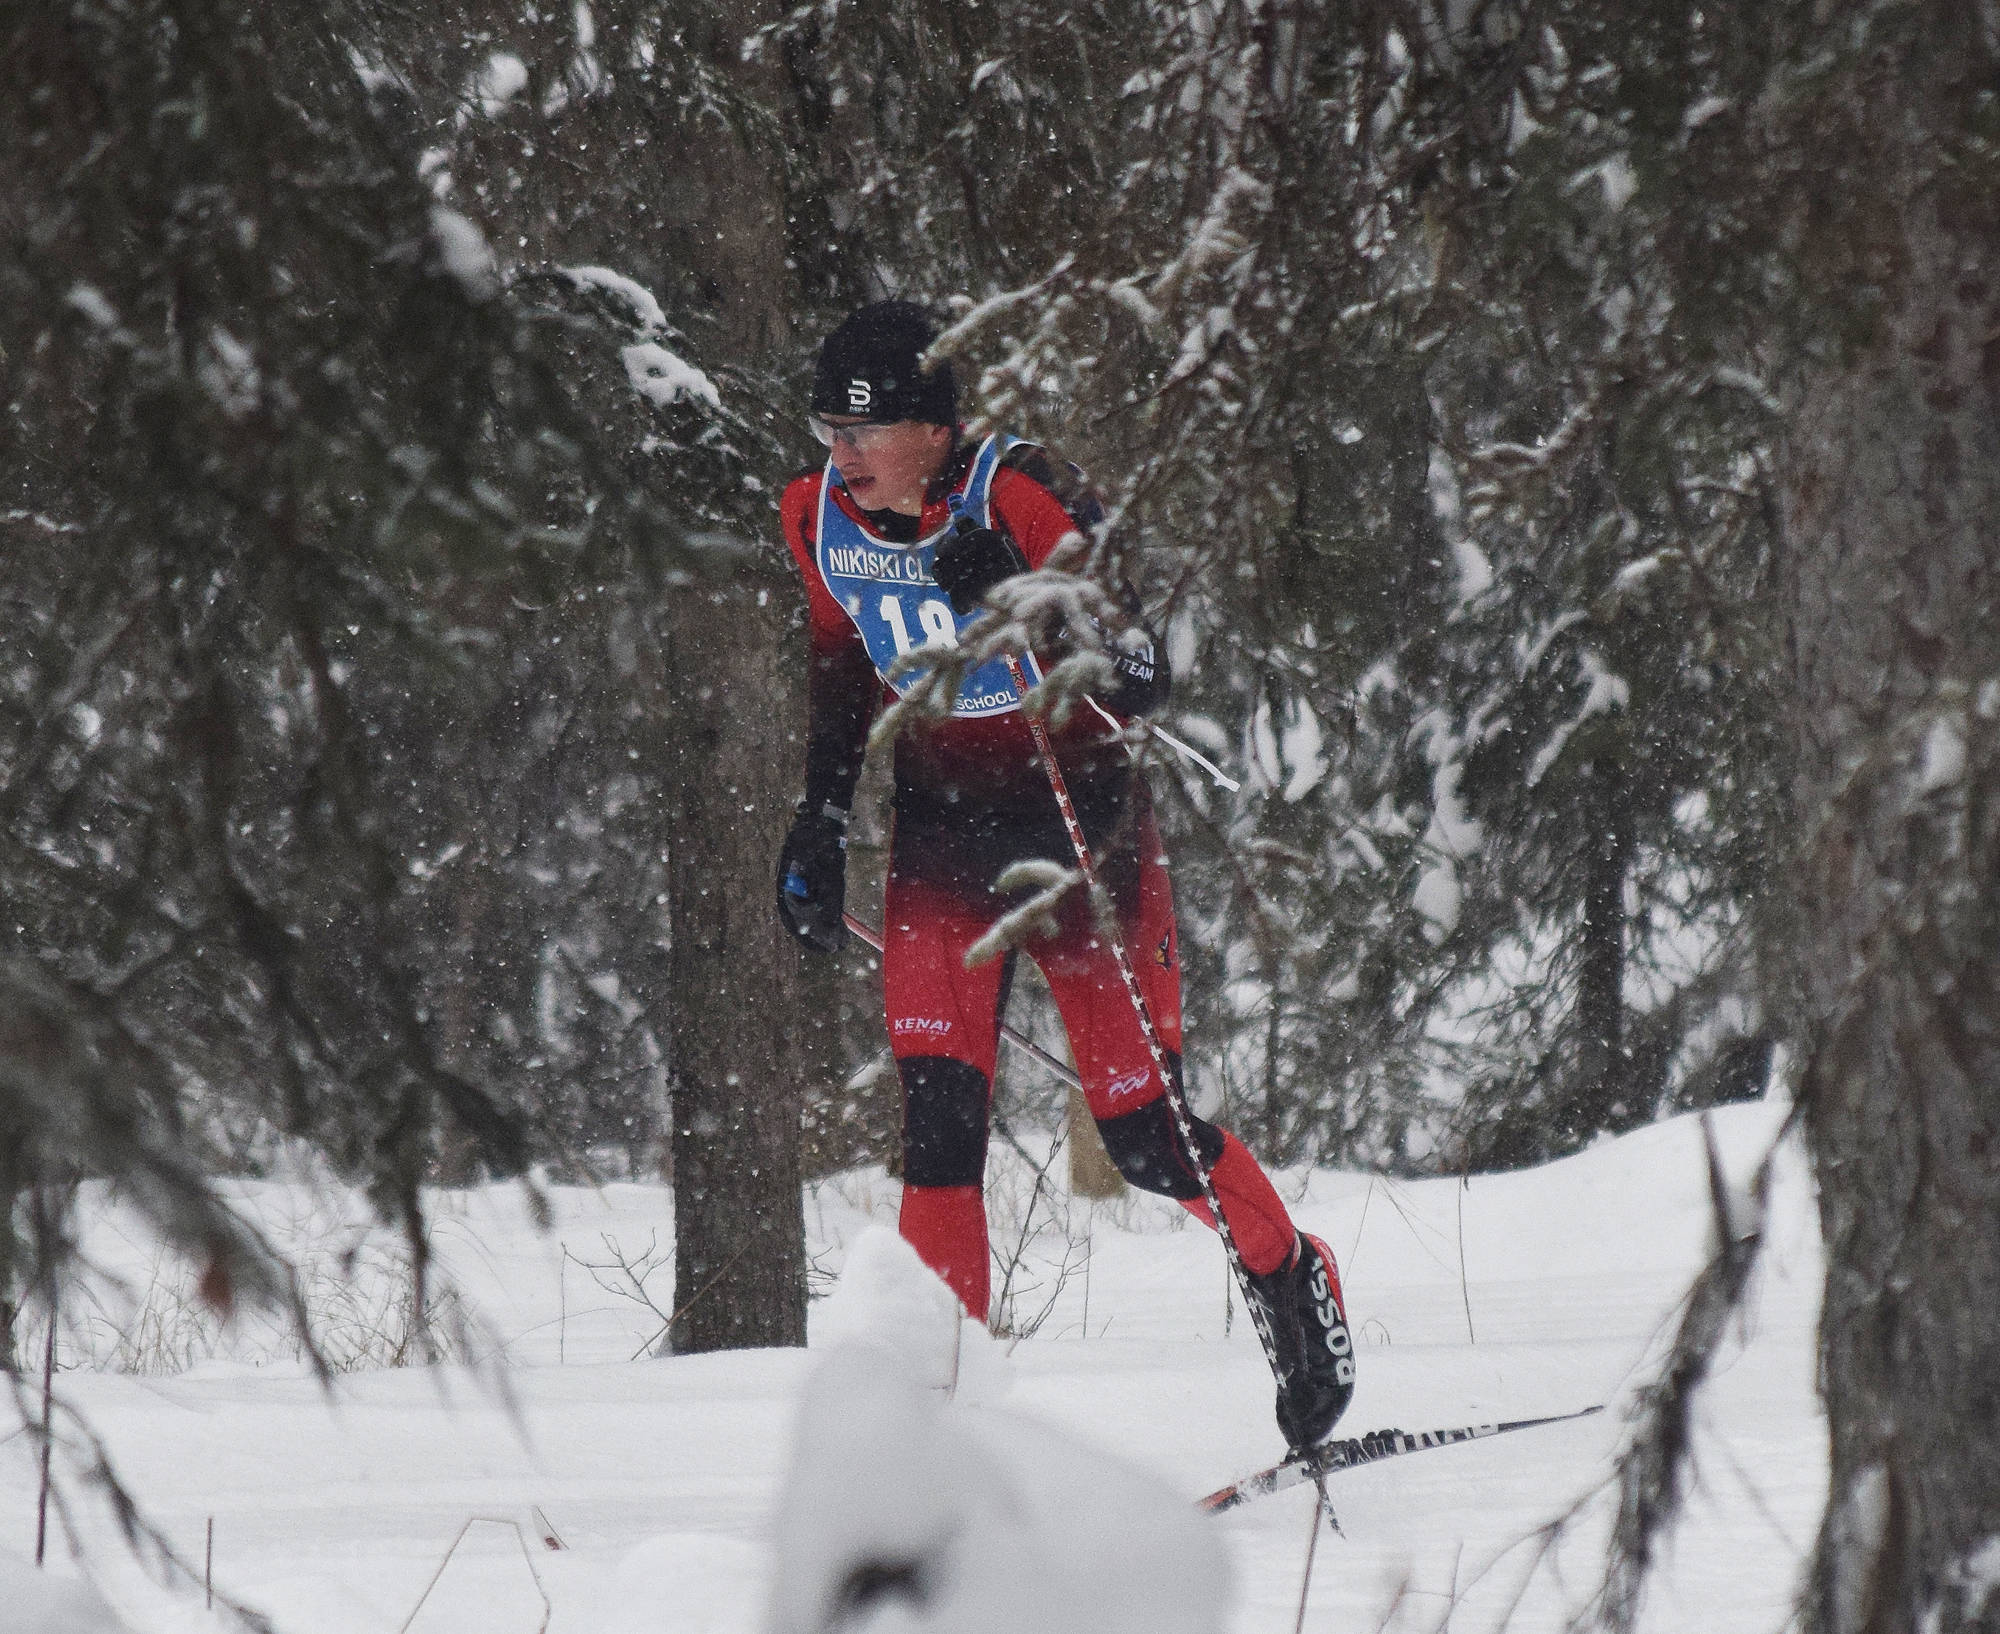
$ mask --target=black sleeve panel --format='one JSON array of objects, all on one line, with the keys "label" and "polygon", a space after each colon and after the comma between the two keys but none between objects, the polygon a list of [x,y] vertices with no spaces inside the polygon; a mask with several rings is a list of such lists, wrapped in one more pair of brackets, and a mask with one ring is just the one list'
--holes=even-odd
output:
[{"label": "black sleeve panel", "polygon": [[858,639],[833,648],[812,650],[809,670],[805,789],[806,810],[817,811],[829,804],[848,811],[863,765],[867,735],[879,696],[881,682],[864,647]]},{"label": "black sleeve panel", "polygon": [[805,770],[806,809],[817,812],[830,804],[845,812],[850,806],[862,766],[868,728],[880,699],[881,683],[858,632],[829,592],[814,562],[813,536],[819,495],[817,473],[808,473],[788,486],[781,506],[786,540],[804,578],[808,602],[808,713]]}]

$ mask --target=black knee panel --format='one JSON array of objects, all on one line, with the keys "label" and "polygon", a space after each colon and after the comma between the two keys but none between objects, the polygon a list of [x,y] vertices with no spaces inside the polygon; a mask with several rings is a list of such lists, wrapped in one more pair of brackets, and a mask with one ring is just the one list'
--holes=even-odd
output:
[{"label": "black knee panel", "polygon": [[[1193,1199],[1201,1194],[1200,1183],[1186,1157],[1167,1098],[1163,1096],[1134,1111],[1097,1123],[1106,1149],[1122,1176],[1136,1188],[1181,1200]],[[1204,1166],[1211,1169],[1223,1151],[1223,1131],[1206,1121],[1190,1117],[1196,1145]]]},{"label": "black knee panel", "polygon": [[897,1062],[904,1095],[903,1142],[903,1177],[906,1185],[935,1187],[978,1185],[983,1182],[988,1133],[989,1085],[986,1076],[971,1065],[946,1057],[908,1057]]}]

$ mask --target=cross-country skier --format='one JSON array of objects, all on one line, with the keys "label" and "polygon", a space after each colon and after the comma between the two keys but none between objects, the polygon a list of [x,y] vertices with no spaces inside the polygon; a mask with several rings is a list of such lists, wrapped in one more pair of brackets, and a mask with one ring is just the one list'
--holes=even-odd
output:
[{"label": "cross-country skier", "polygon": [[[1040,566],[1063,538],[1087,530],[1102,514],[1075,470],[1004,434],[973,442],[960,435],[951,367],[922,364],[936,331],[923,308],[891,300],[856,310],[822,344],[811,394],[812,428],[830,452],[826,465],[791,481],[781,500],[783,533],[807,583],[810,636],[809,713],[804,796],[781,853],[777,902],[786,925],[808,949],[831,952],[844,944],[845,832],[872,716],[893,692],[895,659],[927,643],[953,644],[996,583]],[[883,975],[888,1027],[904,1095],[902,1234],[980,1320],[988,1313],[989,1254],[983,1192],[991,1086],[1011,957],[965,968],[965,952],[1011,904],[992,885],[1008,864],[1034,857],[1068,862],[1072,848],[1003,659],[969,671],[949,717],[919,719],[898,737],[894,763],[893,834],[885,907]],[[1353,1393],[1353,1355],[1334,1258],[1324,1243],[1297,1230],[1267,1176],[1235,1136],[1197,1118],[1195,1138],[1277,1348],[1279,1426],[1292,1447],[1312,1446],[1328,1434]],[[1066,897],[1055,932],[1026,942],[1058,1006],[1091,1112],[1118,1170],[1135,1186],[1174,1198],[1212,1225],[1134,1009],[1081,888]],[[1052,735],[1055,753],[1119,918],[1146,1003],[1176,1074],[1181,1040],[1178,949],[1168,874],[1143,773],[1098,712],[1078,707]],[[1134,653],[1108,648],[1119,684],[1096,702],[1122,720],[1150,713],[1165,701],[1169,678],[1157,646]],[[979,527],[952,526],[952,497]]]}]

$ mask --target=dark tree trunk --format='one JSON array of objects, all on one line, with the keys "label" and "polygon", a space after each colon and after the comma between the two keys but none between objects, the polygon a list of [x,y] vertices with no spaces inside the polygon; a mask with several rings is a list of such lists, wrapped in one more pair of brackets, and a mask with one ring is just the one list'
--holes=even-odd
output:
[{"label": "dark tree trunk", "polygon": [[[1828,1268],[1819,1352],[1832,1444],[1832,1487],[1811,1594],[1811,1627],[1840,1634],[2000,1628],[2000,1593],[1992,1592],[2000,1534],[2000,395],[2000,244],[1989,201],[1953,204],[1933,187],[1885,188],[1859,223],[1878,240],[1883,306],[1866,340],[1804,383],[1783,471],[1797,683],[1800,809],[1808,824],[1797,905],[1800,988],[1808,1005],[1803,1106],[1817,1168]],[[1908,139],[1892,100],[1875,125]]]},{"label": "dark tree trunk", "polygon": [[1632,860],[1634,825],[1629,782],[1621,766],[1602,757],[1585,768],[1583,779],[1589,850],[1585,860],[1576,1021],[1579,1039],[1576,1079],[1563,1133],[1572,1140],[1634,1121],[1627,1099],[1629,1071],[1625,1037],[1626,883]]},{"label": "dark tree trunk", "polygon": [[672,620],[668,646],[673,775],[669,1047],[678,1319],[670,1339],[676,1352],[805,1343],[806,1294],[799,1150],[807,1055],[801,1046],[809,1004],[800,955],[783,933],[773,906],[774,861],[791,812],[786,795],[797,776],[792,734],[804,708],[784,609],[792,600],[773,573],[760,584],[747,575],[716,591],[690,591]]},{"label": "dark tree trunk", "polygon": [[[777,920],[773,899],[775,862],[802,767],[797,735],[805,713],[800,658],[789,615],[799,596],[789,559],[777,544],[775,506],[758,570],[737,573],[725,587],[687,590],[668,619],[667,674],[674,794],[669,866],[670,915],[668,1060],[676,1240],[676,1322],[669,1341],[676,1352],[805,1344],[807,1304],[801,1188],[802,1115],[816,1063],[809,1020],[824,996]],[[668,218],[701,224],[685,252],[707,291],[731,355],[758,362],[788,345],[793,282],[786,264],[782,168],[729,143],[678,172],[665,203]],[[687,42],[770,101],[777,73],[769,64],[745,64],[740,42],[776,12],[768,0],[743,0],[720,15],[712,36]]]}]

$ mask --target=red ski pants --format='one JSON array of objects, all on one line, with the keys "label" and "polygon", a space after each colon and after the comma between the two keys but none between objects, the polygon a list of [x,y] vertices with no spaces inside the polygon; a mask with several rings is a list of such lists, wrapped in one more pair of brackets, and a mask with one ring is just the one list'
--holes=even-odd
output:
[{"label": "red ski pants", "polygon": [[[982,1321],[987,1314],[990,1279],[983,1183],[992,1084],[1007,961],[1000,956],[966,969],[965,952],[1013,904],[947,870],[926,870],[921,835],[899,836],[888,880],[885,920],[884,985],[888,1026],[904,1094],[904,1187],[900,1232]],[[1058,912],[1055,932],[1026,943],[1058,1006],[1089,1107],[1114,1161],[1131,1184],[1175,1198],[1207,1223],[1214,1224],[1167,1107],[1166,1092],[1110,949],[1097,930],[1084,887],[1077,886]],[[1169,876],[1149,813],[1136,824],[1135,851],[1107,861],[1126,947],[1155,1027],[1177,1074],[1181,1039],[1178,950]],[[1286,1262],[1296,1231],[1268,1177],[1236,1137],[1196,1119],[1197,1142],[1247,1268],[1261,1275]]]}]

